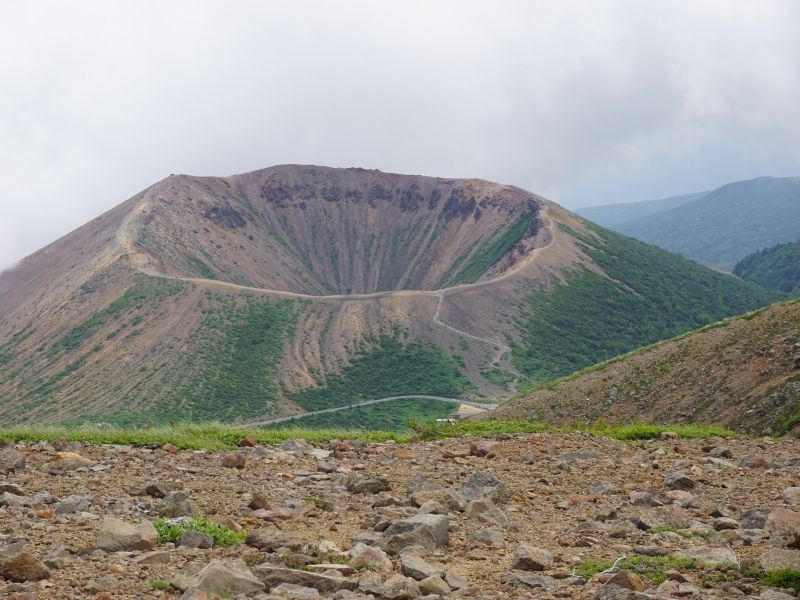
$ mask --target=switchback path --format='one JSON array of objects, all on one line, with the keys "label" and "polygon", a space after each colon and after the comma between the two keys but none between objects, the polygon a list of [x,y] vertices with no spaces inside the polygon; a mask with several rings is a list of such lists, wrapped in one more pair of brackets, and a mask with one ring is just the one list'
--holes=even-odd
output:
[{"label": "switchback path", "polygon": [[412,395],[402,395],[386,397],[382,398],[357,401],[347,405],[303,413],[285,417],[263,420],[242,424],[243,427],[256,427],[285,422],[309,416],[337,412],[360,406],[371,405],[391,401],[418,399],[438,400],[471,406],[486,410],[492,410],[496,408],[498,404],[482,403],[461,399],[419,394]]}]

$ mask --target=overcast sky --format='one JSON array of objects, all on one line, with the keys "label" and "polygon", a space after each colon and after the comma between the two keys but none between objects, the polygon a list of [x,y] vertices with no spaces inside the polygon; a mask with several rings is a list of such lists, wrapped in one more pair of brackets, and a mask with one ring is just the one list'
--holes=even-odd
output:
[{"label": "overcast sky", "polygon": [[793,0],[465,1],[158,1],[0,2],[0,268],[5,267],[172,172],[222,176],[282,163],[308,163],[452,177],[479,177],[520,185],[570,207],[647,199],[712,188],[727,182],[762,175],[800,175],[800,3]]}]

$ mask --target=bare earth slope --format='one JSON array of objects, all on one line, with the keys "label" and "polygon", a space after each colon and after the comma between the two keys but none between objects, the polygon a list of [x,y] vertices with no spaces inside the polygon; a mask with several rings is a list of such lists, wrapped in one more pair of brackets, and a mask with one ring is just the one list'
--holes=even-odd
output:
[{"label": "bare earth slope", "polygon": [[708,422],[765,433],[784,432],[797,428],[800,423],[800,300],[778,304],[753,314],[733,319],[586,370],[565,380],[508,401],[496,409],[497,416],[535,418],[550,422],[590,421],[600,418],[613,422],[639,419],[649,422]]},{"label": "bare earth slope", "polygon": [[[170,176],[79,229],[29,257],[0,278],[0,423],[102,420],[136,425],[144,420],[252,420],[296,414],[381,397],[418,394],[493,401],[512,393],[520,382],[543,381],[631,349],[764,304],[774,298],[768,292],[594,226],[535,194],[497,183],[388,174],[378,171],[287,165],[229,177]],[[597,339],[584,346],[587,317]],[[558,351],[558,341],[570,343],[572,352]]]}]

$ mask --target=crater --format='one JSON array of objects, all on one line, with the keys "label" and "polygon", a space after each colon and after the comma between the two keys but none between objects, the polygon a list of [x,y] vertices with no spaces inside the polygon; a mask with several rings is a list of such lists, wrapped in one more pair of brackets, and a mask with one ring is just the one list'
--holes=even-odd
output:
[{"label": "crater", "polygon": [[528,254],[535,246],[541,226],[541,199],[520,189],[480,180],[462,180],[391,174],[363,169],[337,169],[288,165],[226,178],[170,177],[150,189],[136,229],[136,249],[149,257],[150,266],[170,276],[220,280],[260,288],[315,295],[362,294],[403,290],[433,290],[495,278]]}]

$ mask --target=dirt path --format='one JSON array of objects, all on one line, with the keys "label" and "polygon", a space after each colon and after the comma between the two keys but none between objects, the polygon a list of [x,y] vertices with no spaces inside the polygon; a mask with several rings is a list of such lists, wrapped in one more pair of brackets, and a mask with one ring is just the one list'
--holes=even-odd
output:
[{"label": "dirt path", "polygon": [[[236,290],[262,293],[281,298],[294,299],[305,299],[317,301],[350,301],[371,300],[390,297],[417,296],[429,296],[437,298],[437,303],[432,319],[433,323],[464,337],[492,346],[496,350],[491,360],[494,366],[498,365],[504,354],[510,353],[511,349],[508,345],[472,334],[459,329],[440,320],[439,315],[446,296],[484,287],[506,279],[523,268],[555,243],[558,230],[548,216],[548,204],[542,204],[542,217],[549,234],[549,240],[545,245],[534,249],[521,261],[495,278],[475,283],[463,284],[437,290],[396,290],[359,294],[315,295],[249,286],[211,279],[167,275],[151,268],[145,260],[139,259],[142,255],[136,252],[129,234],[131,224],[137,215],[145,211],[148,205],[148,201],[143,201],[123,221],[117,233],[117,240],[130,257],[133,265],[141,272],[150,276],[204,285],[208,287],[219,287]],[[516,386],[516,379],[512,384],[512,394]]]},{"label": "dirt path", "polygon": [[351,403],[347,405],[314,411],[283,417],[252,422],[243,424],[244,427],[256,427],[290,421],[297,418],[301,418],[314,415],[338,412],[356,407],[376,404],[391,401],[422,399],[437,400],[455,403],[458,405],[465,405],[485,410],[492,410],[497,407],[497,404],[487,403],[481,403],[460,399],[420,394],[402,395],[386,397],[377,399],[363,400]]}]

